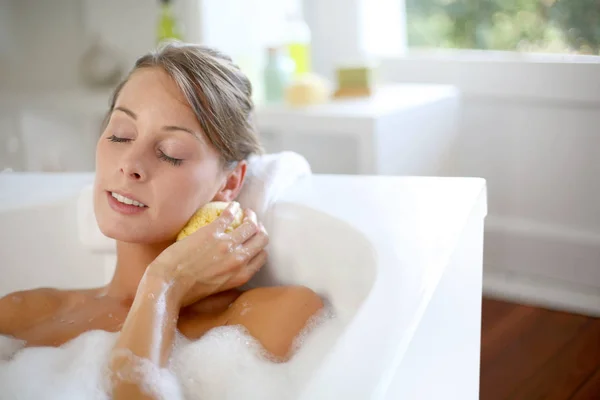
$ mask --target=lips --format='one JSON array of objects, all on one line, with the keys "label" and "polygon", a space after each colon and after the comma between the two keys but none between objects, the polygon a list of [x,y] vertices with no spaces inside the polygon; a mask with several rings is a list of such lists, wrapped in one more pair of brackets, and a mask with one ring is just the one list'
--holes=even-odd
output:
[{"label": "lips", "polygon": [[121,214],[128,215],[132,215],[141,213],[148,209],[148,206],[143,203],[129,194],[115,192],[113,191],[107,191],[106,193],[108,202],[110,207],[115,211]]},{"label": "lips", "polygon": [[142,208],[147,207],[145,204],[140,201],[137,200],[130,195],[121,194],[116,192],[109,192],[113,198],[114,198],[121,203],[129,205],[133,205]]}]

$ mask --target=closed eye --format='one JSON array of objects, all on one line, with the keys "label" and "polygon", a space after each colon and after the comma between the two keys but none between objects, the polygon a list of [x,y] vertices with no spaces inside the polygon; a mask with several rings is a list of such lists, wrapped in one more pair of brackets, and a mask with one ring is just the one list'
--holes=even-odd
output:
[{"label": "closed eye", "polygon": [[[171,157],[164,153],[164,152],[160,150],[159,149],[158,154],[159,159],[166,161],[175,166],[178,166],[182,164],[183,160],[184,159],[180,159],[172,157]],[[124,143],[132,141],[132,139],[118,137],[113,134],[107,138],[109,141],[119,143]]]},{"label": "closed eye", "polygon": [[112,142],[119,142],[117,143],[127,142],[131,141],[131,139],[123,138],[118,137],[113,134],[114,135],[109,136],[107,139]]},{"label": "closed eye", "polygon": [[175,166],[178,166],[182,164],[183,160],[181,159],[171,157],[165,154],[164,152],[160,151],[159,152],[159,158],[170,163]]}]

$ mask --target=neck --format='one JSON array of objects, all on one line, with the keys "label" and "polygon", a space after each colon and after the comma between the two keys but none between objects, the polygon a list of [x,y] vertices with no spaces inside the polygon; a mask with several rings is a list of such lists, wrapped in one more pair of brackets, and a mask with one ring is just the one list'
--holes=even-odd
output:
[{"label": "neck", "polygon": [[138,286],[147,268],[161,252],[171,244],[170,242],[157,244],[138,244],[121,242],[117,242],[117,260],[116,269],[112,279],[106,289],[106,295],[113,297],[120,298],[126,301],[134,301]]}]

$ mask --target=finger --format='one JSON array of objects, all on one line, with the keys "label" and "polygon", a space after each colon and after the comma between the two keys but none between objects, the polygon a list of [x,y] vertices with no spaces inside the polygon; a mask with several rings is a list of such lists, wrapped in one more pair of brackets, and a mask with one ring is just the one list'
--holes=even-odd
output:
[{"label": "finger", "polygon": [[251,238],[244,243],[237,246],[236,249],[237,256],[240,256],[246,260],[250,260],[263,250],[267,245],[269,241],[268,235],[263,231],[259,229]]},{"label": "finger", "polygon": [[262,223],[259,223],[259,228],[261,232],[268,237],[268,233],[266,229]]},{"label": "finger", "polygon": [[233,222],[239,210],[239,204],[233,201],[220,215],[217,219],[211,223],[215,228],[217,232],[223,233]]},{"label": "finger", "polygon": [[262,250],[245,265],[233,278],[230,282],[233,283],[233,287],[238,287],[244,284],[250,280],[266,263],[268,259],[268,254],[266,250]]},{"label": "finger", "polygon": [[265,264],[268,258],[268,253],[267,251],[263,249],[250,261],[244,269],[251,276],[257,273]]},{"label": "finger", "polygon": [[241,225],[232,232],[230,236],[233,242],[234,243],[239,245],[243,244],[253,237],[256,233],[260,231],[258,225],[251,221],[247,221]]},{"label": "finger", "polygon": [[244,223],[234,230],[230,235],[232,240],[236,244],[243,244],[255,235],[260,229],[259,225],[256,223],[256,219],[255,215],[251,210],[247,210],[246,213],[247,217],[244,218]]},{"label": "finger", "polygon": [[258,224],[258,222],[256,214],[253,210],[249,209],[245,209],[247,210],[244,210],[244,222],[248,221],[248,220],[253,222],[256,224]]}]

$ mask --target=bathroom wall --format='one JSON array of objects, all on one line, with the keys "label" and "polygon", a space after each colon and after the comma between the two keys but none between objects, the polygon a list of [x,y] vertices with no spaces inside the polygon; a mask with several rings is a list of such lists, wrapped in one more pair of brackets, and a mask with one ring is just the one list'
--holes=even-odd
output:
[{"label": "bathroom wall", "polygon": [[80,54],[84,39],[81,31],[80,20],[81,9],[79,0],[59,0],[48,2],[42,2],[35,0],[4,0],[2,5],[4,18],[9,19],[10,23],[6,33],[8,38],[6,46],[10,51],[6,59],[8,74],[0,77],[0,89],[5,90],[9,89],[30,90],[42,90],[59,87],[70,88],[75,87],[76,77],[76,65],[74,61]]},{"label": "bathroom wall", "polygon": [[7,71],[8,60],[12,51],[13,51],[12,40],[13,25],[11,17],[13,14],[12,7],[13,9],[12,3],[6,0],[2,0],[0,3],[0,72],[1,72],[0,76],[6,75]]},{"label": "bathroom wall", "polygon": [[[118,53],[127,69],[138,56],[153,48],[155,44],[155,30],[159,8],[159,0],[142,1],[134,0],[54,0],[50,2],[34,0],[0,0],[0,60],[6,53],[10,67],[10,75],[0,76],[0,89],[36,90],[53,89],[74,89],[80,86],[77,68],[79,57],[96,36]],[[300,0],[186,0],[174,0],[174,8],[184,32],[184,39],[218,47],[249,66],[249,58],[258,56],[252,52],[266,52],[265,47],[282,35],[282,22],[288,6]]]},{"label": "bathroom wall", "polygon": [[[78,69],[78,60],[95,35],[99,35],[104,43],[116,50],[124,65],[128,66],[135,57],[151,48],[154,44],[154,30],[158,9],[158,1],[110,0],[99,2],[91,0],[54,0],[50,1],[26,0],[2,0],[2,7],[8,11],[5,18],[10,19],[12,24],[7,30],[11,40],[7,47],[13,47],[9,59],[10,75],[1,77],[0,85],[2,89],[39,91],[61,89],[61,90],[81,88]],[[189,8],[196,3],[192,0],[181,0],[176,3],[182,15],[189,15]],[[193,37],[194,26],[187,26]]]},{"label": "bathroom wall", "polygon": [[[446,53],[436,56],[411,56],[385,61],[382,72],[386,79],[402,82],[435,82],[456,84],[463,92],[463,109],[460,133],[456,149],[457,163],[449,175],[483,177],[487,179],[489,195],[489,217],[486,224],[485,265],[488,276],[526,277],[561,289],[550,296],[569,296],[588,292],[600,299],[600,206],[598,200],[600,196],[600,63],[597,58],[579,57],[568,59],[564,57],[514,56],[475,53],[461,56]],[[528,287],[526,291],[533,292],[539,289]]]},{"label": "bathroom wall", "polygon": [[[114,52],[126,73],[137,57],[155,47],[155,29],[160,1],[118,0],[55,0],[49,1],[27,0],[0,0],[0,169],[48,171],[92,171],[94,166],[94,143],[98,134],[99,123],[107,106],[110,88],[99,90],[85,87],[80,77],[79,59],[96,37]],[[262,58],[266,47],[281,35],[281,24],[288,3],[298,1],[262,0],[176,0],[173,5],[182,25],[186,40],[198,42],[217,47],[233,56],[255,83],[257,101],[262,94],[259,83]],[[254,15],[260,15],[261,24],[256,23]]]}]

